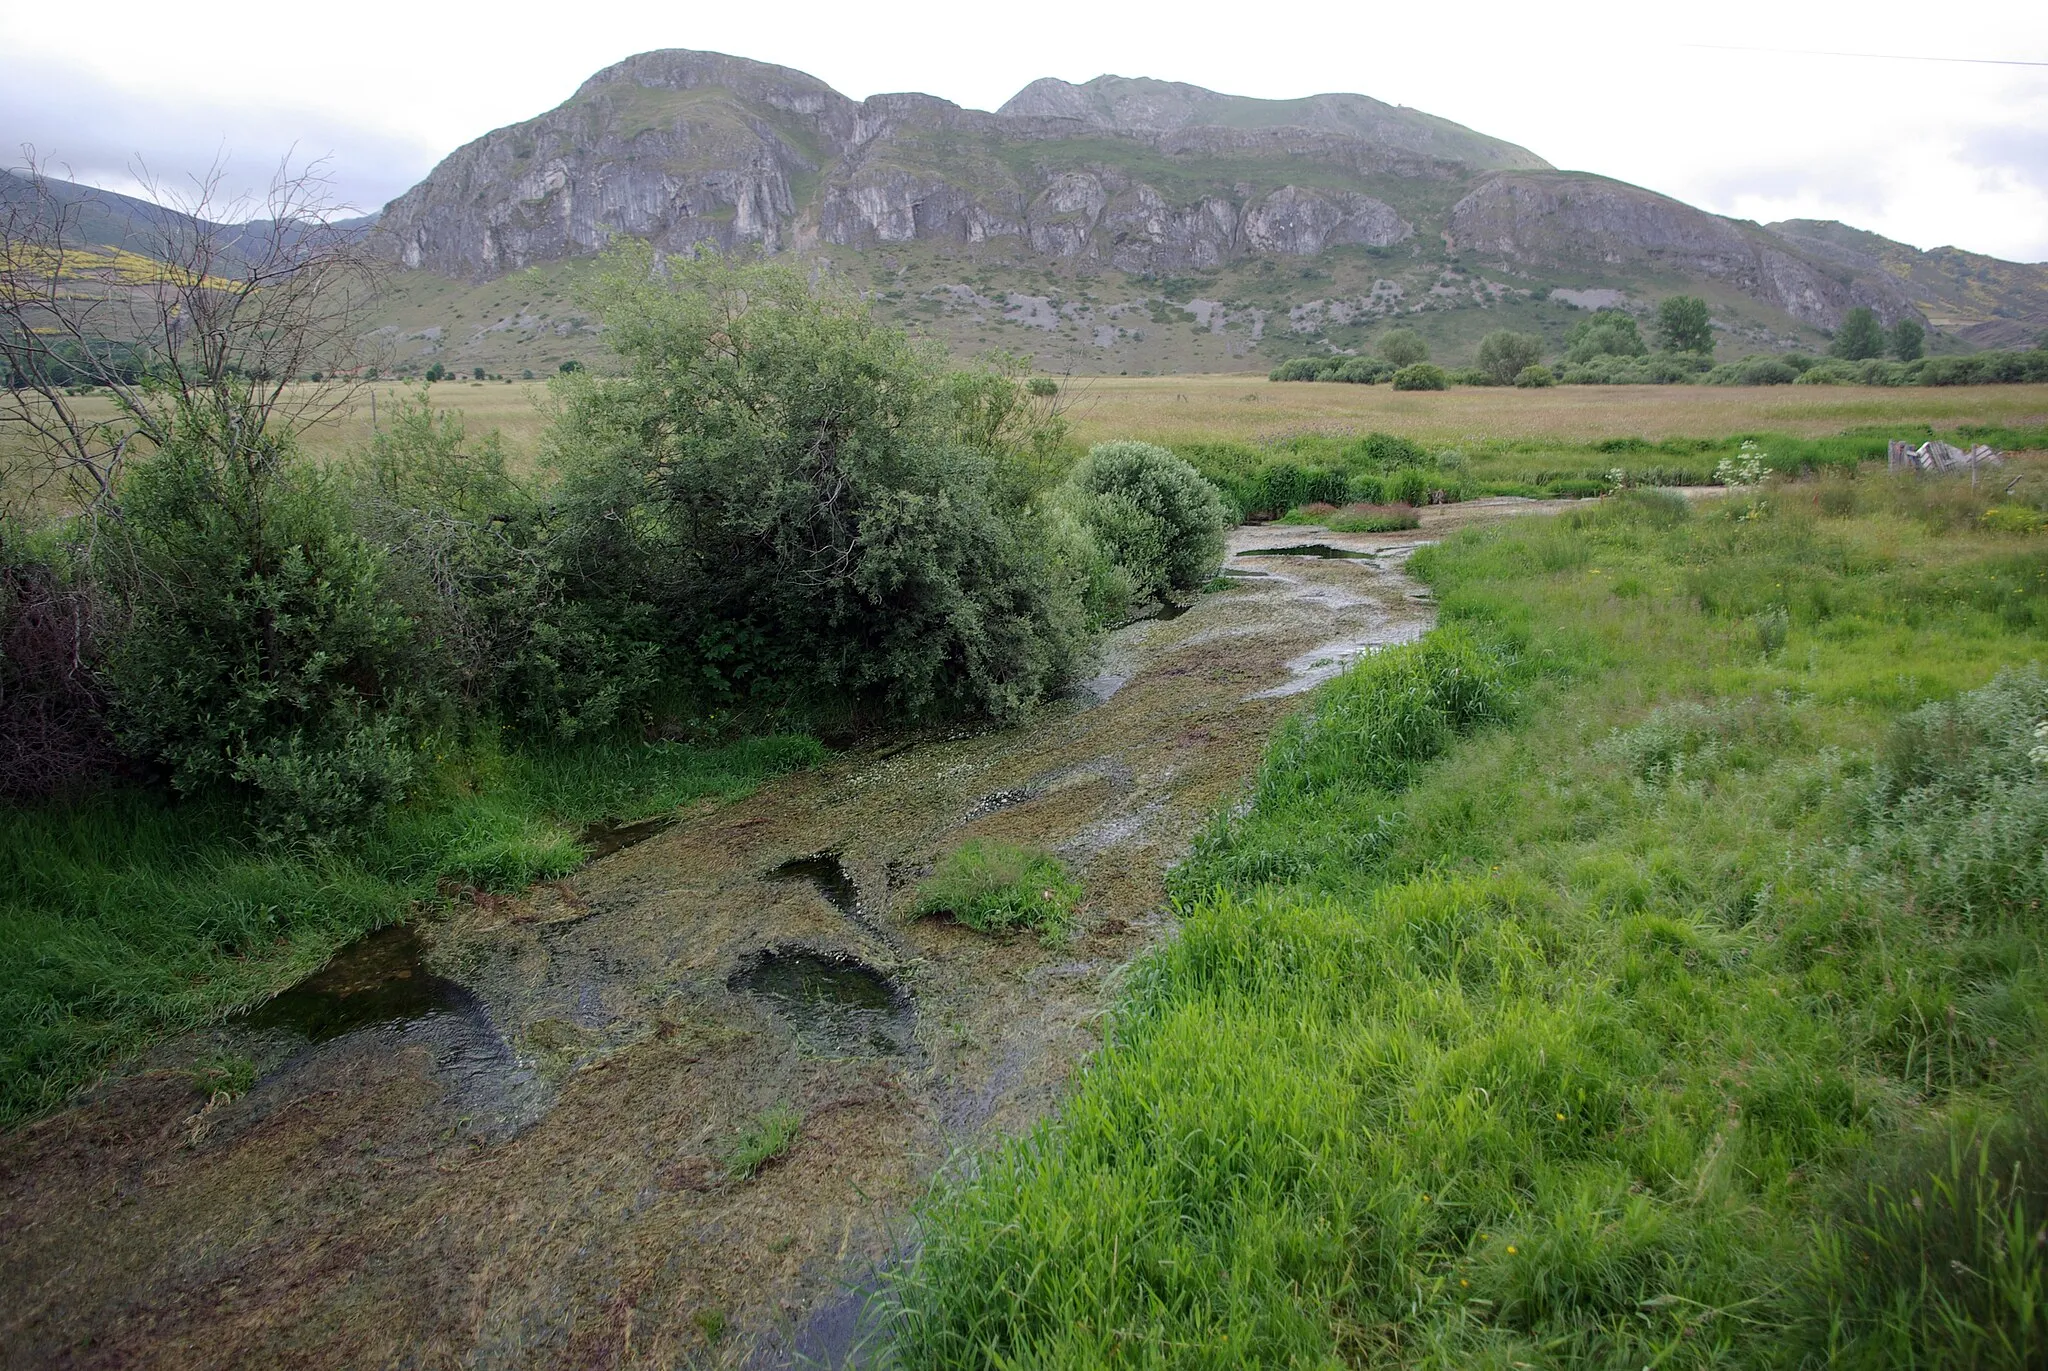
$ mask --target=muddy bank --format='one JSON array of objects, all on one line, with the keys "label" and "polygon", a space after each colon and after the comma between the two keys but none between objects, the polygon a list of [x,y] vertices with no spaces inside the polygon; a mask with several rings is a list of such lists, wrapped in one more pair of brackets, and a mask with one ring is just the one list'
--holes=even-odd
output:
[{"label": "muddy bank", "polygon": [[[949,1154],[1040,1118],[1091,1045],[1119,969],[1168,927],[1162,875],[1199,826],[1250,778],[1270,731],[1307,690],[1367,650],[1421,633],[1432,609],[1400,564],[1434,529],[1503,511],[1453,507],[1411,534],[1346,535],[1271,526],[1235,534],[1222,589],[1112,635],[1093,678],[1016,729],[837,760],[737,801],[602,835],[611,851],[576,876],[513,899],[481,898],[428,925],[378,935],[266,1008],[168,1048],[65,1112],[0,1140],[0,1362],[8,1366],[637,1366],[783,1364],[795,1349],[831,1356],[853,1331],[848,1289],[901,1246],[909,1205]],[[1088,890],[1077,937],[1057,949],[906,917],[912,887],[940,852],[972,835],[1038,844],[1066,856]],[[794,1145],[747,1180],[732,1165],[746,1131],[778,1107],[802,1116]],[[222,1052],[253,1060],[257,1083],[234,1100],[200,1100],[185,1066]],[[1308,543],[1359,556],[1274,555]]]}]

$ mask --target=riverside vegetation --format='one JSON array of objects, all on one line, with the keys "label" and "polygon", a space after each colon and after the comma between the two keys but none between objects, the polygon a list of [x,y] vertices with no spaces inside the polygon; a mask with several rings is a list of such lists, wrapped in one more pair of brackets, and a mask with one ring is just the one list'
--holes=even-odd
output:
[{"label": "riverside vegetation", "polygon": [[[639,819],[816,759],[825,736],[1014,718],[1075,675],[1098,635],[1147,599],[1188,594],[1210,579],[1221,550],[1223,502],[1180,458],[1144,443],[1102,444],[1066,473],[1058,415],[1005,368],[961,371],[788,268],[670,259],[628,245],[595,277],[591,306],[608,324],[619,367],[558,376],[544,472],[526,478],[422,393],[348,460],[313,463],[269,416],[261,368],[210,357],[198,383],[129,378],[135,454],[64,518],[0,523],[0,801],[10,805],[1,851],[0,1120],[47,1110],[116,1056],[281,989],[352,937],[455,890],[511,890],[579,866],[588,822]],[[151,366],[197,366],[172,350]]]},{"label": "riverside vegetation", "polygon": [[1055,1120],[985,1156],[932,1195],[916,1257],[891,1290],[898,1350],[907,1366],[1541,1365],[2019,1367],[2048,1357],[2048,1028],[2041,900],[2048,883],[2048,678],[2038,665],[2048,607],[2041,501],[1862,471],[1758,482],[1696,510],[1668,492],[1629,491],[1570,514],[1461,532],[1412,559],[1441,600],[1441,627],[1417,645],[1380,652],[1332,683],[1275,741],[1247,808],[1222,815],[1175,876],[1181,935],[1134,966],[1096,1057]]}]

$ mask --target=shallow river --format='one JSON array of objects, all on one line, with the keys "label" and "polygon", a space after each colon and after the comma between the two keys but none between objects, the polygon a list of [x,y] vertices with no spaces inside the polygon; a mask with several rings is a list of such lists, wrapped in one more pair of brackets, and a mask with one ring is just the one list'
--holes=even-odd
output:
[{"label": "shallow river", "polygon": [[[1437,512],[1419,534],[1347,536],[1269,526],[1234,533],[1225,589],[1111,635],[1095,677],[1024,725],[990,734],[841,757],[738,802],[689,809],[675,823],[610,834],[611,851],[571,878],[512,899],[483,898],[420,928],[386,930],[253,1015],[168,1047],[66,1111],[0,1140],[0,1365],[428,1367],[756,1365],[843,1359],[874,1271],[904,1251],[910,1207],[948,1157],[1043,1117],[1091,1046],[1121,967],[1169,929],[1163,874],[1210,814],[1244,790],[1271,730],[1307,690],[1374,646],[1411,639],[1430,623],[1428,597],[1399,571],[1408,551],[1443,525],[1503,511],[1476,506]],[[909,890],[938,854],[970,835],[1039,844],[1065,856],[1088,890],[1078,937],[1057,950],[905,917]],[[778,1105],[803,1115],[795,1146],[748,1181],[721,1164],[745,1125]],[[252,1055],[262,1073],[241,1098],[206,1106],[177,1064],[220,1049]],[[1304,544],[1369,556],[1274,555]]]}]

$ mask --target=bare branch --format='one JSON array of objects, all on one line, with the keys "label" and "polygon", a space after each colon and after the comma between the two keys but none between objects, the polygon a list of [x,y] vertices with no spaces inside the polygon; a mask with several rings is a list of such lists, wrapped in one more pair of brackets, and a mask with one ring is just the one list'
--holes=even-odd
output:
[{"label": "bare branch", "polygon": [[93,200],[50,178],[30,147],[23,167],[0,182],[0,435],[18,467],[7,487],[94,517],[111,512],[124,461],[170,441],[174,422],[198,423],[237,464],[274,460],[278,447],[347,405],[358,387],[357,339],[380,278],[378,264],[331,198],[320,166],[279,165],[259,205],[227,198],[225,162],[217,161],[182,194],[158,186],[143,167],[136,171],[157,206],[127,243],[90,242],[80,222]]}]

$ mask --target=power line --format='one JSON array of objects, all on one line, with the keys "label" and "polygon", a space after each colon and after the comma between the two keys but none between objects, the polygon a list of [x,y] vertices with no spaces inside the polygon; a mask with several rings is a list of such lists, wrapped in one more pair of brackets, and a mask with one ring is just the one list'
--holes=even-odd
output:
[{"label": "power line", "polygon": [[1990,59],[1936,56],[1868,53],[1691,43],[1682,46],[1697,49],[1789,55],[1803,55],[1876,60],[1887,60],[2032,67],[2048,67],[2048,61],[2036,61],[2012,59]]}]

